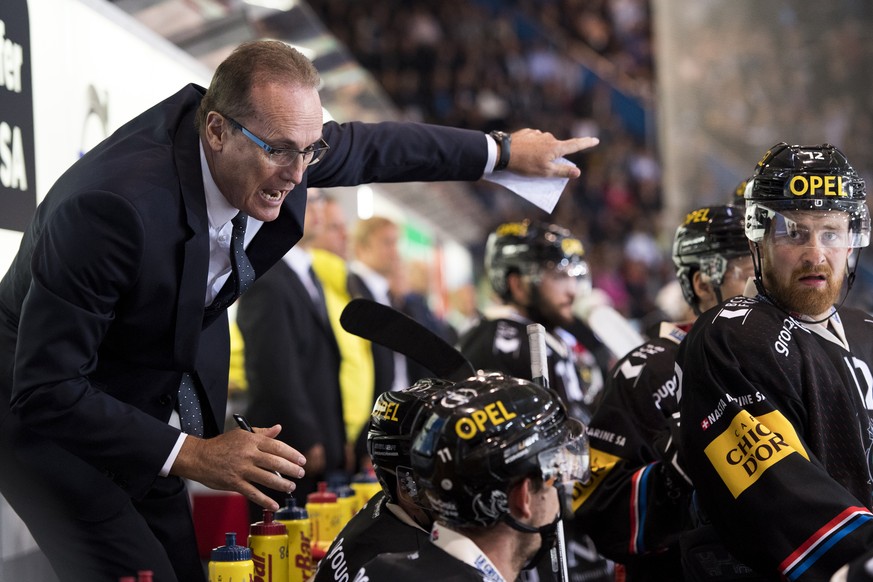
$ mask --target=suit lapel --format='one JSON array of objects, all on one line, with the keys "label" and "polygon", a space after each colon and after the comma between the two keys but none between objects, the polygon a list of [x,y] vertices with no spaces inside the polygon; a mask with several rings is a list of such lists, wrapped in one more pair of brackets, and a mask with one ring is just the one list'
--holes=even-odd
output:
[{"label": "suit lapel", "polygon": [[329,339],[334,350],[338,353],[339,349],[336,339],[325,310],[325,315],[319,314],[319,309],[312,299],[306,286],[294,270],[282,260],[275,268],[281,268],[292,290],[297,296],[299,301],[305,304],[312,316],[315,325],[325,337]]},{"label": "suit lapel", "polygon": [[186,117],[176,131],[174,152],[181,191],[183,219],[187,227],[182,260],[182,267],[177,306],[174,352],[178,362],[195,362],[203,320],[205,297],[205,283],[208,277],[209,246],[208,231],[208,221],[199,152],[199,137],[193,128],[193,117]]}]

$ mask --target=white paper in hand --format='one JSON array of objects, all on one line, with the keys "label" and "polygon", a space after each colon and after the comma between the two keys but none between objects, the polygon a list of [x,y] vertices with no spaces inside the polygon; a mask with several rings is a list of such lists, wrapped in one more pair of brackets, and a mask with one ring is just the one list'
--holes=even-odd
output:
[{"label": "white paper in hand", "polygon": [[[553,211],[567,183],[569,178],[554,177],[550,178],[522,176],[506,170],[485,175],[483,179],[503,186],[542,209],[549,213]],[[554,162],[569,165],[576,165],[564,158],[559,158]]]}]

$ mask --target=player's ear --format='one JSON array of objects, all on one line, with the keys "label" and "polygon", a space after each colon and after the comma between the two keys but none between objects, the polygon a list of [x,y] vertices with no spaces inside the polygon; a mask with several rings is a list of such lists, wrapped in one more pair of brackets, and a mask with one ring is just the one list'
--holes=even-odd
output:
[{"label": "player's ear", "polygon": [[714,291],[711,283],[708,277],[704,276],[699,270],[693,273],[692,282],[693,289],[696,296],[701,299],[700,303],[705,303],[714,297]]},{"label": "player's ear", "polygon": [[525,478],[509,488],[508,495],[508,502],[510,514],[519,521],[529,520],[532,516],[533,481],[529,478]]},{"label": "player's ear", "polygon": [[527,285],[523,276],[517,272],[512,272],[507,275],[506,282],[510,297],[512,301],[521,305],[526,305],[529,298],[529,285]]}]

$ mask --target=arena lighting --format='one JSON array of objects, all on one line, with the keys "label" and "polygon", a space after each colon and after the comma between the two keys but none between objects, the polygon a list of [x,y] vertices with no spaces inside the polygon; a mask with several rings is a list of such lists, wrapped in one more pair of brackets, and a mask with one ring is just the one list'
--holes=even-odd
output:
[{"label": "arena lighting", "polygon": [[289,11],[295,7],[300,3],[296,0],[244,0],[245,4],[284,11]]},{"label": "arena lighting", "polygon": [[364,220],[370,218],[374,215],[374,193],[372,188],[367,185],[357,187],[357,212],[359,220]]},{"label": "arena lighting", "polygon": [[[305,47],[288,42],[283,40],[284,43],[298,51],[311,61],[314,61],[317,55],[316,51],[310,48]],[[284,0],[276,0],[277,4],[286,1]],[[266,3],[270,3],[272,0],[262,0]]]}]

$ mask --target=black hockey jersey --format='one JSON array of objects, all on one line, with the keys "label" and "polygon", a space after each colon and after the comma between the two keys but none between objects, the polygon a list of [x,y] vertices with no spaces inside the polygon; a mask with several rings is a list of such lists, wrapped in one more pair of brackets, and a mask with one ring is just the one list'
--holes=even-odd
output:
[{"label": "black hockey jersey", "polygon": [[765,575],[792,580],[827,580],[832,573],[873,545],[870,460],[871,436],[870,412],[873,407],[873,318],[863,312],[846,308],[824,325],[807,324],[781,311],[763,298],[736,297],[703,314],[680,347],[677,362],[680,384],[681,452],[705,514],[710,518],[725,545],[741,560]]},{"label": "black hockey jersey", "polygon": [[830,582],[873,582],[873,548],[866,553],[859,557],[836,573]]},{"label": "black hockey jersey", "polygon": [[574,490],[573,503],[577,524],[590,534],[601,554],[625,565],[627,580],[661,582],[665,580],[682,580],[678,546],[679,534],[687,525],[692,488],[674,464],[676,453],[674,415],[678,415],[678,385],[675,369],[675,356],[687,329],[666,323],[661,325],[660,336],[638,347],[617,362],[610,374],[605,395],[588,428],[593,479],[585,486],[578,484]]},{"label": "black hockey jersey", "polygon": [[[522,319],[499,318],[482,320],[459,339],[458,348],[477,369],[502,372],[520,378],[531,378],[530,346],[526,330],[529,321]],[[587,424],[591,417],[590,399],[585,395],[601,392],[603,380],[595,359],[589,353],[587,362],[564,341],[554,334],[546,333],[546,344],[550,385],[561,397],[566,404],[570,415]]]},{"label": "black hockey jersey", "polygon": [[377,555],[392,552],[413,552],[428,544],[429,532],[401,521],[388,507],[387,500],[383,492],[379,492],[349,521],[333,541],[324,558],[320,561],[314,578],[314,582],[335,582],[339,580],[354,580],[354,576],[358,569]]},{"label": "black hockey jersey", "polygon": [[[433,531],[434,541],[423,544],[421,548],[414,552],[401,552],[379,556],[365,564],[352,580],[359,582],[396,582],[401,581],[432,582],[506,582],[484,553],[470,540],[457,532],[435,525]],[[453,541],[439,548],[440,537],[450,537]]]}]

